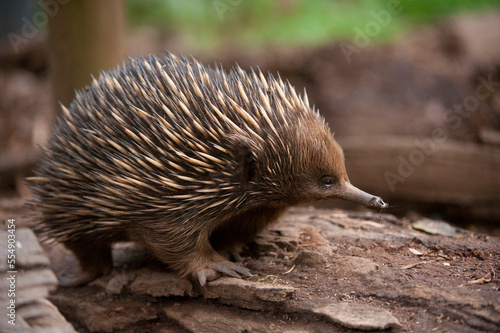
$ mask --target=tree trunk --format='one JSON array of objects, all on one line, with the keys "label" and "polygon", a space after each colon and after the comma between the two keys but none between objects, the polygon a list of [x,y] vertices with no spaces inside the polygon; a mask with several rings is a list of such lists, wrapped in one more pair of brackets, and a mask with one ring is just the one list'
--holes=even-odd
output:
[{"label": "tree trunk", "polygon": [[49,21],[50,65],[53,84],[53,94],[57,112],[60,112],[59,102],[68,105],[74,98],[76,89],[82,89],[91,82],[91,75],[98,75],[99,70],[111,68],[115,66],[122,60],[124,53],[125,6],[122,0],[108,0],[104,1],[94,0],[73,0],[61,5],[58,11],[54,13]]}]

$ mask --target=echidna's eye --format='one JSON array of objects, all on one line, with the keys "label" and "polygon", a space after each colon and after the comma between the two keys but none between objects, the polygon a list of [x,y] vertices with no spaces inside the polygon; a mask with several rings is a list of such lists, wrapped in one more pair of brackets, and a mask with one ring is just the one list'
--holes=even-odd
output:
[{"label": "echidna's eye", "polygon": [[329,188],[330,188],[335,185],[336,181],[335,177],[329,176],[323,176],[321,179],[321,183],[324,187]]}]

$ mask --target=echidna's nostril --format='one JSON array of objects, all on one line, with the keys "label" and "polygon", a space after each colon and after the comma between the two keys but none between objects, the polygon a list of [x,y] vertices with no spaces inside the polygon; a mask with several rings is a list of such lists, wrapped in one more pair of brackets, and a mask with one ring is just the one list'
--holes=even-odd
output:
[{"label": "echidna's nostril", "polygon": [[378,197],[377,197],[375,202],[378,207],[381,208],[387,208],[388,206],[388,204],[384,202],[382,198]]},{"label": "echidna's nostril", "polygon": [[384,209],[388,207],[389,205],[382,200],[382,198],[374,196],[370,201],[367,206],[370,208],[379,209]]}]

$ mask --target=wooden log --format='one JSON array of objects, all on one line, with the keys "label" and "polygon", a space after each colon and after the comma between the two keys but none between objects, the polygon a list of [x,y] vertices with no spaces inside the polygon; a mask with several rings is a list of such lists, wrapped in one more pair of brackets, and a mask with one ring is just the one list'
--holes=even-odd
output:
[{"label": "wooden log", "polygon": [[[0,303],[4,311],[4,320],[0,321],[0,332],[21,332],[32,331],[36,328],[38,332],[75,332],[73,328],[50,302],[45,299],[57,286],[57,278],[51,270],[45,267],[50,263],[42,250],[33,231],[26,228],[11,228],[7,230],[0,230],[0,251],[5,257],[0,263],[0,267],[6,277],[0,280]],[[7,258],[8,254],[13,261],[8,265]],[[15,243],[15,250],[8,246]]]}]

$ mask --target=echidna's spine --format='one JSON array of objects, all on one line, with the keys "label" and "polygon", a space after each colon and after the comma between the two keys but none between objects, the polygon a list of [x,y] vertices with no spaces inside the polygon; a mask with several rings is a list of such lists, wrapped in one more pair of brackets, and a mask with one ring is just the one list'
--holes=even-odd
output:
[{"label": "echidna's spine", "polygon": [[[68,108],[62,106],[63,113],[53,137],[44,151],[44,157],[31,186],[38,198],[32,204],[39,213],[40,230],[62,241],[80,235],[113,233],[138,219],[157,219],[167,215],[170,221],[189,221],[189,217],[202,216],[215,219],[223,212],[235,211],[248,204],[250,198],[265,198],[266,193],[247,191],[240,170],[242,143],[252,152],[262,150],[269,142],[277,157],[285,159],[276,165],[292,167],[291,155],[277,153],[291,151],[293,143],[283,140],[282,129],[320,115],[311,111],[307,97],[298,95],[290,83],[271,76],[265,77],[259,69],[248,74],[238,67],[230,71],[206,68],[198,62],[168,54],[161,58],[133,59],[129,63],[108,72],[101,72],[86,90],[78,92],[75,99]],[[273,165],[267,177],[271,180],[278,173],[290,172]]]}]

